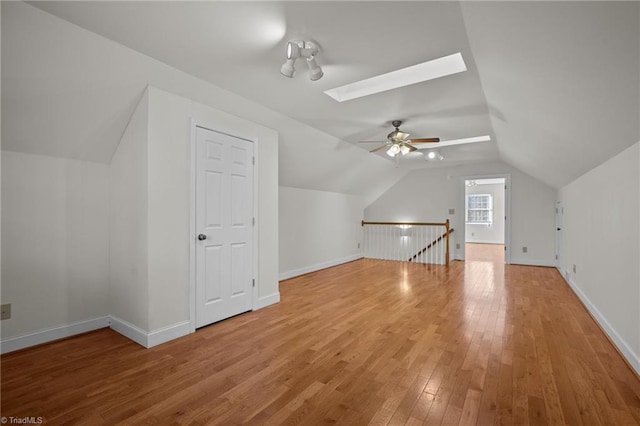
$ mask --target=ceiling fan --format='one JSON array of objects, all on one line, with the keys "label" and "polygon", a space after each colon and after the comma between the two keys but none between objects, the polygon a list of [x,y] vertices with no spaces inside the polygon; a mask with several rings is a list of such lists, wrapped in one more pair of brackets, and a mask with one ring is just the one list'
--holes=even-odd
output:
[{"label": "ceiling fan", "polygon": [[[397,162],[401,154],[403,156],[409,153],[417,150],[428,149],[479,142],[491,141],[490,135],[463,139],[444,141],[440,142],[440,139],[436,137],[432,138],[409,138],[410,134],[400,130],[401,120],[395,120],[391,122],[395,129],[387,135],[387,141],[362,141],[359,143],[383,143],[383,144],[371,150],[372,153],[385,149],[387,154],[391,157],[395,157]],[[428,156],[424,159],[431,160],[435,159],[442,160],[442,155],[435,151],[430,151]],[[424,146],[415,146],[415,144],[429,144]]]},{"label": "ceiling fan", "polygon": [[[370,152],[375,152],[386,148],[387,149],[386,153],[391,157],[395,157],[400,154],[404,155],[419,149],[413,144],[432,143],[436,143],[441,140],[438,138],[413,138],[409,139],[410,134],[402,131],[400,129],[402,122],[401,120],[395,120],[391,122],[395,129],[387,135],[387,141],[383,142],[383,144],[371,150]],[[360,143],[375,143],[378,141],[363,141]]]}]

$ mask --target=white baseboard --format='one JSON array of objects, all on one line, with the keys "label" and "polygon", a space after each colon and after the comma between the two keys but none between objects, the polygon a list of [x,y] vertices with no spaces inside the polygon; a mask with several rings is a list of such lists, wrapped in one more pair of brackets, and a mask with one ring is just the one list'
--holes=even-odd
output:
[{"label": "white baseboard", "polygon": [[190,333],[190,321],[184,321],[179,323],[151,332],[147,335],[147,348],[153,347],[177,338],[182,337]]},{"label": "white baseboard", "polygon": [[364,257],[362,253],[358,253],[353,255],[320,263],[289,271],[283,272],[279,274],[279,280],[284,280],[312,272],[356,260]]},{"label": "white baseboard", "polygon": [[261,309],[270,305],[274,304],[279,303],[280,299],[280,294],[281,293],[277,292],[272,294],[258,298],[255,310]]},{"label": "white baseboard", "polygon": [[636,374],[640,375],[640,355],[633,352],[633,350],[622,337],[618,334],[614,328],[597,308],[571,278],[565,277],[559,269],[560,274],[565,280],[590,313],[630,365],[635,370]]},{"label": "white baseboard", "polygon": [[103,328],[109,327],[109,317],[105,316],[61,326],[49,328],[35,332],[5,339],[0,342],[0,352],[2,354],[29,347],[49,342],[79,334]]},{"label": "white baseboard", "polygon": [[555,260],[549,260],[531,259],[513,258],[512,256],[509,263],[517,265],[536,266],[555,267],[556,265]]},{"label": "white baseboard", "polygon": [[147,332],[128,322],[119,318],[114,316],[110,316],[110,328],[122,335],[139,344],[147,348],[148,338]]},{"label": "white baseboard", "polygon": [[113,316],[110,316],[110,327],[115,331],[146,348],[152,347],[186,335],[190,333],[190,321],[185,321],[150,332],[147,332],[128,322]]}]

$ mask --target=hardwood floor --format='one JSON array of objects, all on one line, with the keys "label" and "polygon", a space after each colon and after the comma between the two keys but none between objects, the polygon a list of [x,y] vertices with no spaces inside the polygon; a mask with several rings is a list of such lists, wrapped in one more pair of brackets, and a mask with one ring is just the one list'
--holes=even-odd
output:
[{"label": "hardwood floor", "polygon": [[465,261],[487,261],[504,263],[504,244],[469,243],[465,243]]},{"label": "hardwood floor", "polygon": [[450,267],[364,259],[282,282],[280,304],[215,324],[183,338],[146,350],[108,329],[2,356],[2,417],[42,416],[48,424],[223,424],[326,424],[357,425],[361,424],[528,425],[558,424],[587,425],[607,424],[624,425],[640,424],[640,383],[555,270],[551,268],[506,265],[484,261],[451,262]]}]

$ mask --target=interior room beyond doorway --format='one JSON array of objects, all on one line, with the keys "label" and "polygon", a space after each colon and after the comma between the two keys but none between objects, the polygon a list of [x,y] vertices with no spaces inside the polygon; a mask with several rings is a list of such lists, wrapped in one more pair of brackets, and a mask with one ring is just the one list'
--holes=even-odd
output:
[{"label": "interior room beyond doorway", "polygon": [[506,214],[505,209],[505,178],[483,178],[479,179],[465,179],[465,260],[479,260],[504,261],[505,227]]}]

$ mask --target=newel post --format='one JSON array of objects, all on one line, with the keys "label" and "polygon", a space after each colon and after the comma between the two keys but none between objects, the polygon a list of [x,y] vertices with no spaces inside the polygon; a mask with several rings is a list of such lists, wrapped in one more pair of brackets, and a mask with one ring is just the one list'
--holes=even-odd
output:
[{"label": "newel post", "polygon": [[448,267],[449,263],[450,254],[449,237],[450,237],[449,232],[450,226],[449,219],[447,219],[445,223],[446,231],[446,264]]}]

